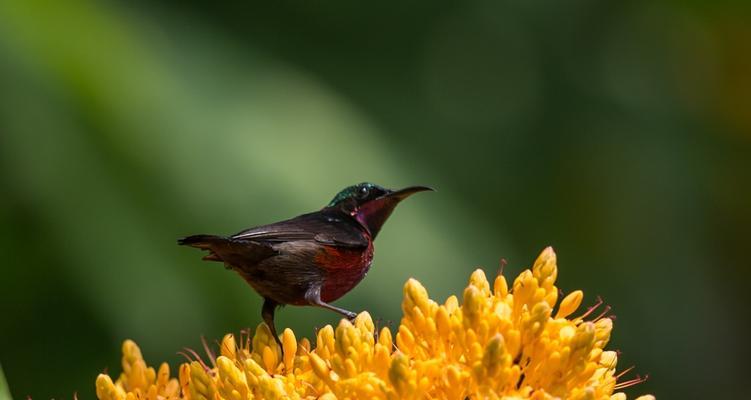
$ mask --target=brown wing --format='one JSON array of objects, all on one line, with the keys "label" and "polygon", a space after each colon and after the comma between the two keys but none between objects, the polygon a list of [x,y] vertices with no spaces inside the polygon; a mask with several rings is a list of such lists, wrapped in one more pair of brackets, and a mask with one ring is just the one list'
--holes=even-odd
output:
[{"label": "brown wing", "polygon": [[346,247],[364,248],[368,246],[368,240],[364,228],[350,216],[339,213],[322,211],[306,214],[287,220],[276,223],[248,229],[231,236],[229,239],[273,244],[274,243],[296,241],[315,241],[322,244]]}]

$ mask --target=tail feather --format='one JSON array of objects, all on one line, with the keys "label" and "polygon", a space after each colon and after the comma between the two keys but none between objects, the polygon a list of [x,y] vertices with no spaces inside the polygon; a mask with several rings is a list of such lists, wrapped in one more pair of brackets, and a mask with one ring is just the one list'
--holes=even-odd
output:
[{"label": "tail feather", "polygon": [[207,261],[222,261],[224,260],[217,255],[217,254],[212,251],[209,252],[211,253],[207,255],[203,257],[202,256],[202,260]]},{"label": "tail feather", "polygon": [[178,240],[178,245],[185,245],[209,251],[209,254],[203,257],[203,260],[210,261],[223,261],[215,251],[215,249],[227,243],[227,239],[219,236],[202,234],[200,235],[194,235],[179,239]]},{"label": "tail feather", "polygon": [[263,260],[278,253],[271,245],[247,240],[239,240],[213,235],[202,235],[194,235],[182,238],[177,241],[178,245],[185,245],[204,250],[208,250],[210,253],[202,258],[207,261],[218,261],[238,265],[254,265]]},{"label": "tail feather", "polygon": [[222,237],[214,235],[209,235],[201,234],[199,235],[194,235],[179,239],[177,243],[180,245],[185,245],[202,249],[211,249],[212,246],[225,242],[226,242],[226,239]]}]

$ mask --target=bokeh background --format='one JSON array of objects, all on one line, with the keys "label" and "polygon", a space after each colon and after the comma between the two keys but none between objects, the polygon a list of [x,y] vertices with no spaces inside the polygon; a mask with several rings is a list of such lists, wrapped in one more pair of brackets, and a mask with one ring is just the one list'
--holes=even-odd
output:
[{"label": "bokeh background", "polygon": [[[401,204],[378,238],[374,267],[362,284],[336,304],[354,310],[366,309],[384,321],[399,322],[402,283],[416,276],[437,301],[462,290],[471,271],[481,265],[492,276],[504,257],[510,277],[528,267],[544,246],[553,245],[559,254],[559,286],[566,292],[583,288],[587,305],[601,294],[617,316],[611,347],[623,351],[619,364],[651,378],[627,393],[654,393],[660,398],[740,398],[747,393],[749,241],[751,214],[751,32],[749,2],[556,1],[376,2],[249,2],[51,1],[3,0],[0,6],[0,358],[14,398],[94,398],[94,379],[102,369],[119,374],[120,344],[125,337],[137,340],[150,364],[166,359],[176,368],[182,347],[199,348],[201,334],[211,340],[259,323],[260,298],[239,278],[213,263],[201,262],[199,251],[175,246],[175,238],[191,233],[230,233],[320,208],[343,186],[366,180],[394,188],[414,183],[435,186],[439,192],[420,194]],[[331,312],[289,306],[278,313],[278,325],[311,336],[314,328],[338,320]]]}]

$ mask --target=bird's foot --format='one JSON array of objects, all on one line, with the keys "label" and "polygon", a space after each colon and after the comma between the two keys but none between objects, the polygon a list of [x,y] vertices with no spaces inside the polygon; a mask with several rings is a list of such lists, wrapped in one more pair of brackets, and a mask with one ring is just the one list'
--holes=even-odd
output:
[{"label": "bird's foot", "polygon": [[354,322],[354,321],[358,315],[357,313],[353,312],[347,312],[347,314],[345,314],[345,316],[350,322]]}]

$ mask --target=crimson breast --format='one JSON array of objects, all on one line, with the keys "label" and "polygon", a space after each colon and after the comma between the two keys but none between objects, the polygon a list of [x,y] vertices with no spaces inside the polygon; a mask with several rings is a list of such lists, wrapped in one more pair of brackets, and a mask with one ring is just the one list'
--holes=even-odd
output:
[{"label": "crimson breast", "polygon": [[341,297],[357,285],[367,273],[370,267],[373,257],[373,244],[370,240],[368,247],[364,249],[358,249],[330,246],[324,246],[315,259],[315,263],[326,271],[327,275],[324,284],[321,289],[321,297],[324,302],[331,302]]}]

